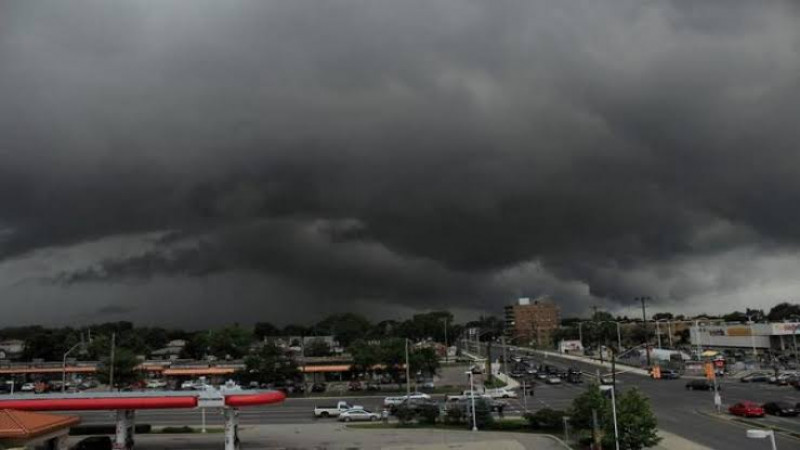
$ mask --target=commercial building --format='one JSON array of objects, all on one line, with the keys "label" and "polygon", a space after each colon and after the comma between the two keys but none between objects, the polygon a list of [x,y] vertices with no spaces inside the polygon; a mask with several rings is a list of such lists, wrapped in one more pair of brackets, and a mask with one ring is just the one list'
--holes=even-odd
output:
[{"label": "commercial building", "polygon": [[532,343],[538,346],[550,346],[552,342],[552,334],[560,325],[560,308],[550,299],[539,299],[532,301],[528,298],[519,298],[516,304],[505,306],[505,325],[506,335],[513,338],[519,343]]},{"label": "commercial building", "polygon": [[692,345],[702,348],[741,349],[754,349],[758,352],[768,351],[789,351],[796,352],[800,333],[800,322],[786,322],[784,323],[755,323],[751,324],[743,323],[700,323],[690,328],[690,334]]}]

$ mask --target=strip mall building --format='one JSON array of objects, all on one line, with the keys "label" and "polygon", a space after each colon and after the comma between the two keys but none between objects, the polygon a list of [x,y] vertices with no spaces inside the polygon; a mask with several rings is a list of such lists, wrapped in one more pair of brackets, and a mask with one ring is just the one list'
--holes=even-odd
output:
[{"label": "strip mall building", "polygon": [[800,322],[785,322],[783,323],[761,323],[745,324],[741,323],[729,324],[712,323],[706,324],[700,323],[690,328],[690,334],[692,345],[704,348],[734,349],[756,349],[759,353],[767,350],[774,351],[783,351],[796,352],[800,333]]}]

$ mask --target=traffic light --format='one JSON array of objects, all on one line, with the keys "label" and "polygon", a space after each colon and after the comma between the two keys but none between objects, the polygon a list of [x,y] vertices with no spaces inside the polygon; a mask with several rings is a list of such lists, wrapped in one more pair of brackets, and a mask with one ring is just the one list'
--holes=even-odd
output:
[{"label": "traffic light", "polygon": [[709,362],[707,362],[704,367],[705,373],[705,375],[708,380],[714,380],[715,378],[715,371],[713,363]]},{"label": "traffic light", "polygon": [[660,379],[661,377],[661,373],[660,366],[656,365],[657,366],[653,366],[652,371],[652,377],[655,379]]}]

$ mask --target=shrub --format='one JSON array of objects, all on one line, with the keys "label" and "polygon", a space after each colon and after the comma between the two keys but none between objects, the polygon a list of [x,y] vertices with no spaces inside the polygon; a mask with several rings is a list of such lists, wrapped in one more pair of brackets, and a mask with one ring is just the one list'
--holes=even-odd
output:
[{"label": "shrub", "polygon": [[435,424],[439,415],[439,409],[437,405],[433,404],[425,404],[421,405],[418,411],[418,422],[425,424]]},{"label": "shrub", "polygon": [[544,408],[532,413],[528,413],[524,416],[531,428],[539,430],[560,430],[563,426],[563,418],[565,414],[563,411],[550,409],[551,408]]},{"label": "shrub", "polygon": [[[489,426],[493,423],[494,419],[491,412],[491,406],[487,400],[482,398],[480,399],[476,399],[474,403],[475,407],[475,421],[478,428],[481,429],[487,428]],[[472,425],[471,417],[468,417],[468,422]],[[468,412],[471,414],[471,411]]]},{"label": "shrub", "polygon": [[465,412],[463,408],[459,405],[449,405],[446,410],[444,421],[447,424],[460,424],[464,422],[465,418]]},{"label": "shrub", "polygon": [[395,411],[395,415],[398,419],[399,423],[402,425],[406,425],[412,422],[414,418],[415,414],[413,410],[405,405],[399,405]]}]

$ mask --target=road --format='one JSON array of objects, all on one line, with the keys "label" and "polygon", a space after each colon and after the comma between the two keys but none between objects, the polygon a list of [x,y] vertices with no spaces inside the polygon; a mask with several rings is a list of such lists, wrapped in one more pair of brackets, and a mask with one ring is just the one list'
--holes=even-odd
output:
[{"label": "road", "polygon": [[[737,450],[750,450],[769,447],[769,443],[750,440],[745,437],[746,429],[752,427],[730,420],[730,416],[723,414],[721,419],[713,414],[713,393],[705,391],[686,391],[685,386],[686,380],[655,380],[639,375],[622,373],[617,376],[618,388],[622,390],[633,387],[638,388],[650,398],[660,428],[700,444],[716,449]],[[789,387],[742,383],[737,380],[722,380],[722,396],[725,407],[738,401],[747,400],[762,403],[773,400],[800,401],[800,392]],[[569,404],[575,393],[565,389],[546,389],[540,386],[536,393],[537,398],[546,396],[555,397],[552,401],[555,407],[562,409]],[[763,419],[752,419],[756,423],[767,425],[775,425],[800,432],[800,418],[781,418],[769,416]],[[546,363],[564,368],[575,367],[587,373],[595,373],[598,367],[594,365],[548,356]],[[777,440],[779,449],[800,449],[800,440],[780,435]]]},{"label": "road", "polygon": [[[636,386],[650,398],[661,429],[714,449],[746,450],[768,448],[768,443],[746,439],[745,432],[749,425],[730,420],[728,415],[715,416],[713,412],[713,393],[702,391],[686,391],[685,380],[654,380],[638,375],[622,373],[617,378],[621,391]],[[306,424],[315,422],[312,412],[315,405],[335,403],[338,398],[289,398],[283,404],[241,409],[240,422],[244,425],[267,424]],[[573,399],[583,391],[584,387],[567,384],[552,387],[538,382],[534,395],[523,399],[511,399],[505,412],[508,416],[522,414],[525,408],[535,410],[545,407],[564,410],[569,407]],[[773,400],[785,400],[795,403],[800,401],[800,392],[792,388],[760,384],[747,384],[734,380],[721,380],[723,401],[726,406],[742,400],[748,400],[760,403]],[[137,412],[137,423],[147,423],[159,426],[199,425],[203,419],[200,410],[156,410]],[[775,426],[800,432],[800,418],[782,418],[769,416],[763,419],[752,419],[755,423]],[[545,363],[565,368],[576,367],[587,373],[595,373],[597,369],[594,365],[548,356]],[[84,424],[110,424],[115,420],[110,412],[79,412]],[[382,408],[382,397],[370,396],[341,397],[354,404],[378,411]],[[778,449],[800,449],[800,440],[785,436],[778,436]],[[217,411],[208,410],[206,418],[208,426],[222,426],[222,418]],[[434,396],[438,400],[442,400],[443,396]],[[330,422],[336,419],[326,419]]]}]

